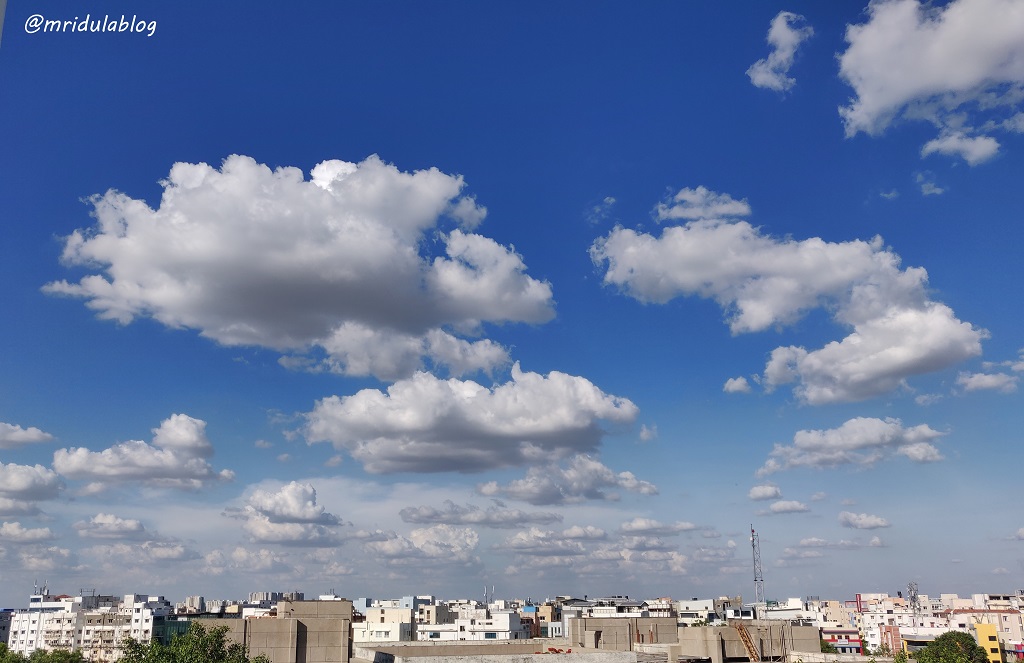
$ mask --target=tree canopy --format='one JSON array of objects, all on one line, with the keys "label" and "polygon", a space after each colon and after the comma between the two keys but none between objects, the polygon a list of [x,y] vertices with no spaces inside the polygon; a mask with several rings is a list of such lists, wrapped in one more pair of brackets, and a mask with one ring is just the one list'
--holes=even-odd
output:
[{"label": "tree canopy", "polygon": [[262,654],[250,660],[245,646],[239,643],[229,642],[225,636],[229,628],[222,626],[208,629],[194,620],[185,634],[174,637],[167,646],[155,641],[145,644],[132,640],[125,641],[121,663],[270,663]]},{"label": "tree canopy", "polygon": [[985,649],[978,645],[972,636],[966,632],[952,631],[941,635],[926,647],[918,652],[915,657],[918,663],[987,663],[988,659]]},{"label": "tree canopy", "polygon": [[85,663],[85,659],[81,652],[72,652],[61,650],[55,650],[51,651],[39,650],[35,651],[29,658],[19,653],[10,651],[6,643],[0,643],[0,663]]}]

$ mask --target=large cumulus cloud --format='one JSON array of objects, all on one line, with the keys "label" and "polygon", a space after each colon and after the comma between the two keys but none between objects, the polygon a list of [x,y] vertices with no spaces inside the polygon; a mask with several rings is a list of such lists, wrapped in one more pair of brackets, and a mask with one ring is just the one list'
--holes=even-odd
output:
[{"label": "large cumulus cloud", "polygon": [[154,486],[184,489],[197,489],[214,482],[232,480],[234,475],[230,470],[216,471],[207,460],[213,453],[213,447],[205,434],[206,422],[183,414],[174,414],[155,428],[152,444],[139,440],[130,440],[116,444],[102,451],[92,451],[83,447],[61,449],[55,452],[53,466],[56,471],[67,478],[91,481],[90,490],[99,490],[112,483],[137,482]]},{"label": "large cumulus cloud", "polygon": [[945,434],[924,424],[906,428],[899,419],[889,418],[885,419],[858,417],[847,421],[837,428],[824,430],[801,430],[796,433],[792,445],[776,444],[764,466],[758,470],[758,475],[762,476],[789,469],[802,467],[827,468],[849,465],[867,467],[891,455],[901,455],[917,463],[936,462],[944,458],[933,443]]},{"label": "large cumulus cloud", "polygon": [[334,396],[320,400],[306,417],[305,434],[310,442],[326,441],[349,453],[372,473],[461,471],[466,472],[536,463],[597,449],[604,434],[599,421],[631,422],[637,414],[637,407],[627,399],[606,394],[587,379],[554,371],[546,375],[523,371],[517,364],[512,367],[511,381],[489,388],[469,380],[440,379],[424,371],[391,385],[386,391],[368,388],[348,397]]},{"label": "large cumulus cloud", "polygon": [[879,0],[869,3],[866,22],[847,27],[848,49],[839,56],[840,76],[853,88],[855,95],[840,111],[848,137],[863,132],[874,136],[883,133],[896,119],[923,120],[934,124],[940,132],[921,148],[922,157],[934,153],[960,156],[972,166],[989,159],[999,151],[999,142],[987,133],[997,130],[1020,132],[1024,126],[1020,109],[1024,93],[1024,6],[1014,0],[956,0],[939,6],[912,0]]},{"label": "large cumulus cloud", "polygon": [[884,245],[880,236],[867,241],[828,242],[816,237],[802,240],[773,238],[740,217],[750,214],[746,205],[708,207],[705,200],[734,200],[700,187],[685,190],[657,210],[659,219],[691,219],[683,225],[667,226],[659,236],[619,227],[593,244],[590,254],[597,265],[606,266],[604,282],[643,302],[664,303],[681,296],[698,296],[719,302],[734,335],[790,326],[813,308],[824,308],[850,333],[844,338],[810,350],[801,346],[782,346],[772,352],[761,381],[767,390],[795,382],[795,393],[804,403],[817,404],[865,400],[902,386],[909,377],[942,369],[981,353],[981,342],[988,333],[958,319],[949,307],[930,298],[924,268],[902,268],[899,256]]},{"label": "large cumulus cloud", "polygon": [[337,531],[338,526],[344,524],[339,517],[328,512],[324,506],[317,503],[317,491],[311,484],[292,481],[275,491],[257,489],[250,495],[244,508],[239,511],[229,511],[227,515],[236,516],[244,521],[243,527],[254,543],[276,543],[285,545],[323,547],[338,545],[340,541]]},{"label": "large cumulus cloud", "polygon": [[46,292],[82,298],[101,316],[126,324],[143,315],[171,327],[193,329],[222,344],[260,346],[282,351],[291,365],[391,379],[411,373],[425,363],[448,367],[452,373],[491,369],[508,361],[505,349],[479,336],[483,323],[545,322],[554,315],[550,285],[526,275],[524,262],[514,251],[474,232],[487,211],[462,193],[464,179],[432,169],[406,173],[374,156],[358,163],[328,160],[314,167],[309,180],[296,168],[271,169],[245,156],[230,156],[219,170],[206,164],[176,163],[169,172],[158,207],[113,190],[91,198],[97,225],[66,237],[63,262],[99,271],[74,282],[63,280],[46,284]]}]

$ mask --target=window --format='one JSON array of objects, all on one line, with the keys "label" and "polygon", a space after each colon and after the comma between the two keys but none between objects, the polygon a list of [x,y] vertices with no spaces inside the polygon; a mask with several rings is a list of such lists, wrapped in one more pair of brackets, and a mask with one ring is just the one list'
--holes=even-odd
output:
[{"label": "window", "polygon": [[430,632],[429,634],[429,638],[440,638],[440,633],[438,632]]},{"label": "window", "polygon": [[999,652],[999,651],[998,647],[994,648],[990,648],[990,652],[994,654],[998,654]]},{"label": "window", "polygon": [[995,641],[997,640],[997,636],[993,635],[988,636],[988,638],[989,641]]},{"label": "window", "polygon": [[493,632],[486,632],[485,635],[485,639],[497,639],[497,633]]}]

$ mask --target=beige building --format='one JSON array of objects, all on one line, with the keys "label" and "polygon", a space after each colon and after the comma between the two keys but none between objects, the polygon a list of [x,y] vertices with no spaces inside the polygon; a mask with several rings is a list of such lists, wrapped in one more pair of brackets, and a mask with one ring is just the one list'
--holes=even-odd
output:
[{"label": "beige building", "polygon": [[675,618],[629,617],[580,617],[568,620],[568,646],[577,648],[598,649],[606,649],[618,651],[633,651],[636,644],[670,644],[678,642],[678,626]]},{"label": "beige building", "polygon": [[353,641],[358,643],[373,642],[395,642],[410,641],[415,639],[414,611],[410,608],[384,607],[373,607],[366,609],[364,621],[353,624]]},{"label": "beige building", "polygon": [[350,636],[352,621],[352,602],[347,600],[334,601],[282,601],[278,603],[276,616],[248,619],[217,620],[213,626],[228,626],[228,638],[246,645],[251,656],[263,654],[273,663],[345,663],[349,662]]}]

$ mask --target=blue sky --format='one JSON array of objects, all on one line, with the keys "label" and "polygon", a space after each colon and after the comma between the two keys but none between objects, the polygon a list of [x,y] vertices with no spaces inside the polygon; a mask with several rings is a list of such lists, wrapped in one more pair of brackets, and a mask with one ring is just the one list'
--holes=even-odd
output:
[{"label": "blue sky", "polygon": [[[477,595],[485,583],[502,595],[609,594],[696,596],[753,593],[749,525],[759,530],[768,597],[895,591],[915,579],[924,593],[1010,590],[1024,582],[1024,531],[1010,469],[1019,464],[1022,290],[1020,173],[1024,172],[1024,2],[961,0],[925,8],[911,0],[788,4],[563,2],[557,3],[221,3],[200,9],[155,3],[10,1],[0,51],[1,262],[4,322],[0,329],[0,605],[21,606],[36,579],[54,590],[236,597],[264,588],[357,596]],[[35,13],[50,21],[137,18],[143,32],[86,32],[26,27]]]}]

